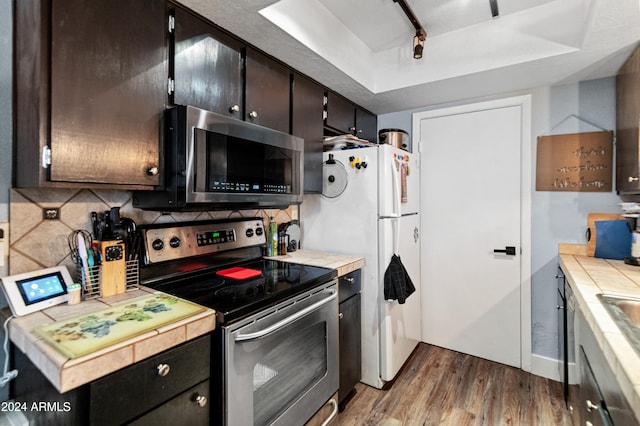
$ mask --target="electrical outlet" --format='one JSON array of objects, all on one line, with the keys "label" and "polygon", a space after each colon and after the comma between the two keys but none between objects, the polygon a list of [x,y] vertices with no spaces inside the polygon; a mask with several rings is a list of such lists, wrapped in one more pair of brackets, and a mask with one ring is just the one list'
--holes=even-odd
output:
[{"label": "electrical outlet", "polygon": [[43,208],[43,220],[59,220],[60,218],[60,209],[58,208]]}]

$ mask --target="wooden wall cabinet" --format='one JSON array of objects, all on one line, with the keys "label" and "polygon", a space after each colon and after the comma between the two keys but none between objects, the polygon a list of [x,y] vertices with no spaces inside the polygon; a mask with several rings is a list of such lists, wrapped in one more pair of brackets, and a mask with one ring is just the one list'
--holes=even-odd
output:
[{"label": "wooden wall cabinet", "polygon": [[173,5],[171,13],[174,18],[173,55],[173,78],[174,82],[173,103],[180,105],[190,105],[221,114],[243,119],[243,67],[242,44],[218,30],[210,23],[177,5]]},{"label": "wooden wall cabinet", "polygon": [[292,86],[292,134],[304,139],[304,193],[321,193],[322,189],[323,143],[324,127],[323,123],[324,101],[324,88],[310,80],[298,74],[294,74]]},{"label": "wooden wall cabinet", "polygon": [[327,94],[327,106],[326,104],[327,116],[325,122],[328,133],[333,135],[344,134],[351,134],[360,138],[373,142],[377,142],[377,116],[330,91]]},{"label": "wooden wall cabinet", "polygon": [[640,110],[640,48],[637,48],[620,69],[616,78],[616,128],[616,190],[620,193],[635,194],[640,192],[640,136],[639,132]]},{"label": "wooden wall cabinet", "polygon": [[289,69],[272,59],[248,47],[246,52],[245,97],[246,103],[245,120],[257,124],[287,133],[290,131],[291,73]]},{"label": "wooden wall cabinet", "polygon": [[167,98],[167,49],[166,10],[164,0],[133,2],[126,0],[101,1],[85,0],[52,1],[47,0],[26,0],[15,3],[15,145],[14,153],[15,187],[59,186],[66,187],[110,186],[137,188],[151,188],[160,182],[159,141],[162,114]]}]

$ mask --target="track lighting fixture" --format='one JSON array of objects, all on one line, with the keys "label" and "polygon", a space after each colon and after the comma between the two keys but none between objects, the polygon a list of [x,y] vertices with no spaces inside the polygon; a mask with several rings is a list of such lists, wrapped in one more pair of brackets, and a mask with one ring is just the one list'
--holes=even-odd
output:
[{"label": "track lighting fixture", "polygon": [[413,40],[413,56],[416,60],[422,58],[424,44],[427,34],[410,7],[406,2],[406,0],[393,0],[394,2],[399,4],[412,24],[416,30],[416,33]]}]

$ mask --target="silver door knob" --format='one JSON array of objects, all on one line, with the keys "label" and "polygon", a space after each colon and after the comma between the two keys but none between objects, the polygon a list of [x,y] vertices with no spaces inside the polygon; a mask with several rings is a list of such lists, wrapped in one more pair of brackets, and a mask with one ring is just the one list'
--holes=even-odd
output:
[{"label": "silver door knob", "polygon": [[587,400],[586,403],[586,407],[588,412],[590,412],[593,410],[598,410],[599,408],[598,406],[594,404],[589,400]]},{"label": "silver door knob", "polygon": [[253,119],[257,118],[258,116],[258,115],[256,111],[252,111],[249,113],[249,117]]},{"label": "silver door knob", "polygon": [[635,177],[629,176],[628,178],[628,182],[631,183],[635,181],[638,181],[640,179],[639,177]]},{"label": "silver door knob", "polygon": [[170,371],[170,367],[168,364],[162,363],[157,366],[157,371],[158,375],[164,377],[168,375]]},{"label": "silver door knob", "polygon": [[159,170],[157,166],[151,166],[146,170],[146,174],[149,176],[154,176],[158,175],[159,171]]},{"label": "silver door knob", "polygon": [[240,110],[240,109],[238,105],[234,105],[229,108],[229,112],[234,113],[241,111]]}]

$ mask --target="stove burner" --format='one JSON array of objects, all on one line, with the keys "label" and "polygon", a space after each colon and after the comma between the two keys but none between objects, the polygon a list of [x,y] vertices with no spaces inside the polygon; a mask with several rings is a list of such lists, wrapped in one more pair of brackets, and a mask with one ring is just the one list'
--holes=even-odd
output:
[{"label": "stove burner", "polygon": [[213,292],[215,298],[219,298],[222,303],[237,303],[241,301],[244,301],[264,295],[265,291],[265,278],[260,278],[247,283],[235,283],[231,280],[227,280],[228,285]]}]

